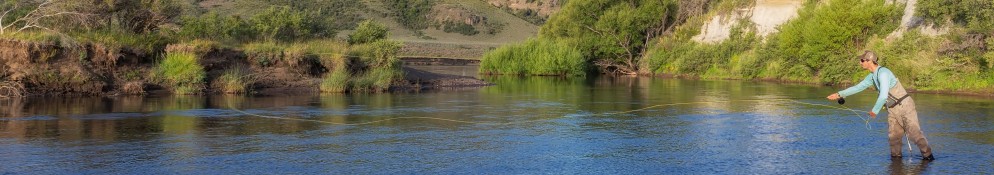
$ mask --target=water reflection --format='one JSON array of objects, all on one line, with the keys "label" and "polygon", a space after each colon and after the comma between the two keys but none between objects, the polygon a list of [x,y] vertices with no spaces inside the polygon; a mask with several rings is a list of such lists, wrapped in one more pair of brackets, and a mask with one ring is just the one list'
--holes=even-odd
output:
[{"label": "water reflection", "polygon": [[[0,174],[46,170],[42,174],[74,173],[129,174],[148,172],[159,174],[272,172],[277,173],[366,174],[381,173],[452,174],[482,174],[578,173],[611,174],[637,172],[653,173],[704,174],[736,172],[746,174],[838,173],[905,174],[929,173],[990,174],[990,164],[994,147],[994,102],[984,99],[915,94],[923,126],[941,163],[918,163],[914,160],[889,161],[883,117],[869,122],[873,129],[867,129],[863,120],[848,111],[771,99],[788,98],[810,103],[831,104],[822,97],[838,89],[815,86],[729,81],[685,80],[627,77],[562,78],[558,77],[506,77],[482,77],[498,85],[479,89],[417,93],[375,94],[305,94],[294,96],[189,96],[66,98],[34,98],[0,102],[0,163]],[[474,124],[428,119],[391,120],[359,126],[327,124],[331,123],[354,124],[398,117],[427,117],[483,123]],[[872,93],[847,98],[849,106],[857,109],[872,105]],[[254,115],[274,116],[279,118],[258,117]]]},{"label": "water reflection", "polygon": [[889,167],[889,173],[893,175],[919,174],[927,171],[928,165],[932,162],[927,160],[919,161],[914,162],[910,160],[906,160],[899,158],[892,158],[891,163]]}]

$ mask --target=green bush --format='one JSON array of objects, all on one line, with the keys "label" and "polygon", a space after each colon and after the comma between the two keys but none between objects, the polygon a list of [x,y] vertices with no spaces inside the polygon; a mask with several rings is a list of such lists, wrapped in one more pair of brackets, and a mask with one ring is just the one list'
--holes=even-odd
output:
[{"label": "green bush", "polygon": [[262,38],[271,41],[282,41],[289,42],[302,40],[311,36],[314,17],[309,16],[305,13],[286,7],[271,7],[263,12],[255,15],[250,20],[252,29],[259,33]]},{"label": "green bush", "polygon": [[373,67],[360,76],[355,79],[352,84],[351,91],[356,92],[379,92],[388,90],[393,82],[399,80],[403,78],[403,74],[402,70],[398,68],[380,67]]},{"label": "green bush", "polygon": [[589,61],[583,57],[582,53],[571,41],[563,40],[535,38],[528,40],[521,44],[504,46],[492,51],[485,53],[481,61],[480,72],[486,74],[538,75],[551,75],[584,76],[589,72],[591,66]]},{"label": "green bush", "polygon": [[[347,53],[348,57],[353,57],[358,58],[359,64],[348,68],[341,66],[335,67],[332,73],[326,77],[325,82],[322,82],[323,91],[330,92],[335,92],[346,85],[351,92],[378,92],[388,90],[392,83],[403,78],[402,62],[398,59],[397,54],[401,46],[398,42],[386,40],[379,40],[374,42],[352,46]],[[351,80],[346,81],[342,77],[347,76],[347,70],[354,70],[355,72]],[[340,58],[337,62],[344,62],[346,58]]]},{"label": "green bush", "polygon": [[348,70],[344,68],[336,68],[327,74],[320,84],[319,88],[321,92],[325,92],[340,93],[345,92],[349,89],[350,85],[350,76]]},{"label": "green bush", "polygon": [[311,29],[312,36],[319,38],[330,38],[335,36],[338,30],[349,29],[356,27],[356,24],[363,19],[359,14],[358,10],[367,8],[363,2],[359,0],[296,0],[292,1],[280,0],[266,0],[269,4],[279,6],[288,6],[295,10],[303,12],[307,16],[311,17],[312,21],[309,26]]},{"label": "green bush", "polygon": [[370,20],[365,21],[361,22],[354,32],[348,36],[348,44],[362,44],[369,43],[384,39],[388,36],[388,29],[384,26],[375,22]]},{"label": "green bush", "polygon": [[605,61],[624,66],[628,69],[636,70],[640,64],[638,63],[643,56],[646,44],[652,36],[659,36],[665,27],[673,24],[673,9],[678,3],[673,0],[640,0],[626,1],[604,0],[570,0],[554,15],[550,17],[546,24],[541,27],[539,34],[539,38],[554,38],[576,40],[577,46],[582,52],[584,57]]},{"label": "green bush", "polygon": [[271,66],[275,64],[284,57],[283,53],[286,48],[278,43],[270,42],[258,42],[256,43],[249,43],[242,47],[247,56],[249,61],[253,64],[258,66],[265,67]]},{"label": "green bush", "polygon": [[[870,41],[868,48],[877,52],[881,59],[881,65],[887,67],[893,71],[898,78],[905,86],[919,90],[947,90],[958,91],[962,90],[986,92],[991,92],[990,89],[994,89],[994,82],[990,76],[994,71],[985,69],[986,65],[976,65],[968,64],[960,57],[964,54],[940,53],[940,49],[949,39],[945,37],[932,37],[926,36],[916,31],[910,31],[897,40],[891,41],[875,38]],[[858,81],[862,76],[849,78],[853,81]]]},{"label": "green bush", "polygon": [[250,86],[253,82],[253,78],[250,73],[249,69],[242,67],[234,67],[226,70],[214,81],[213,86],[221,92],[231,94],[247,93],[251,91]]},{"label": "green bush", "polygon": [[759,60],[752,53],[745,54],[746,51],[754,49],[759,42],[759,38],[755,33],[751,23],[747,21],[740,21],[731,29],[729,38],[719,43],[712,44],[698,43],[688,40],[681,42],[668,43],[665,45],[654,47],[648,52],[643,64],[642,69],[651,70],[656,73],[703,76],[710,78],[749,78],[755,73],[751,70],[759,64]]},{"label": "green bush", "polygon": [[197,63],[197,55],[192,53],[180,52],[171,52],[165,54],[163,59],[156,69],[159,77],[161,77],[167,85],[173,88],[175,94],[198,94],[203,88],[206,75],[204,68]]},{"label": "green bush", "polygon": [[195,17],[185,17],[178,35],[186,39],[206,39],[218,41],[231,40],[243,41],[257,38],[256,33],[248,23],[248,22],[236,16],[223,16],[213,11],[209,12],[209,13]]},{"label": "green bush", "polygon": [[459,33],[465,35],[475,35],[479,33],[472,25],[467,25],[469,24],[454,22],[448,21],[442,24],[442,29],[444,32],[451,33]]},{"label": "green bush", "polygon": [[385,40],[380,40],[375,42],[359,45],[354,45],[349,51],[349,56],[358,57],[365,65],[363,66],[374,67],[386,67],[399,69],[402,62],[398,59],[397,54],[402,45],[398,42]]},{"label": "green bush", "polygon": [[916,12],[928,21],[942,25],[948,20],[954,23],[965,27],[972,33],[981,33],[990,34],[994,29],[994,1],[987,0],[927,0],[918,2]]}]

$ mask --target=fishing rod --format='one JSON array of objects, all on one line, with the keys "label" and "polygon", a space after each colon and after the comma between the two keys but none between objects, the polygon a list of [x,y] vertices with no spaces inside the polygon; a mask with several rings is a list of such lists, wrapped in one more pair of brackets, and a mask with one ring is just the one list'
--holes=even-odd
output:
[{"label": "fishing rod", "polygon": [[[543,121],[549,119],[541,119],[512,122],[494,123],[496,122],[478,122],[462,120],[431,117],[397,117],[372,121],[359,123],[343,123],[309,119],[293,118],[278,116],[273,116],[251,113],[238,109],[229,101],[228,108],[236,112],[251,116],[274,119],[302,121],[314,122],[337,125],[352,126],[372,124],[394,120],[419,119],[424,119],[446,121],[460,123],[490,125],[508,125]],[[583,114],[578,116],[606,116],[632,113],[665,106],[673,106],[699,104],[727,103],[738,102],[778,101],[789,102],[808,105],[828,107],[840,110],[848,110],[854,113],[864,121],[867,129],[872,131],[872,127],[869,124],[869,119],[865,118],[853,109],[843,106],[842,108],[823,104],[810,103],[799,101],[797,99],[807,99],[805,98],[771,98],[769,99],[753,99],[731,100],[708,101],[690,102],[659,104],[638,109],[617,112],[613,112],[594,114]]]},{"label": "fishing rod", "polygon": [[[638,109],[618,112],[614,112],[595,114],[579,115],[582,116],[606,116],[631,113],[659,107],[698,104],[724,103],[739,102],[762,101],[781,101],[814,106],[819,106],[842,110],[848,110],[864,121],[865,128],[872,131],[872,125],[869,124],[870,121],[869,116],[864,117],[856,111],[867,112],[846,107],[844,98],[840,98],[837,102],[841,107],[836,107],[831,105],[811,103],[799,101],[807,98],[774,98],[770,99],[754,99],[732,100],[709,101],[691,102],[660,104]],[[398,120],[423,119],[444,121],[460,123],[499,126],[500,125],[510,125],[536,122],[548,120],[548,118],[544,119],[528,120],[498,123],[492,122],[478,122],[462,120],[431,117],[397,117],[358,123],[343,123],[326,121],[310,119],[292,118],[277,116],[271,116],[251,113],[238,109],[230,101],[227,106],[232,110],[247,115],[272,119],[302,121],[313,122],[336,125],[349,126],[354,126],[365,125],[389,121]],[[909,151],[913,152],[910,142],[906,134],[905,138],[908,145]]]}]

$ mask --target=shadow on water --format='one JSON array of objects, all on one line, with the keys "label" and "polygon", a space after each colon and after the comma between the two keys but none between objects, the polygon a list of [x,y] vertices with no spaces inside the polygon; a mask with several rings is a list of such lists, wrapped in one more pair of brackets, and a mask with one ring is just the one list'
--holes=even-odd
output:
[{"label": "shadow on water", "polygon": [[[506,174],[539,173],[588,174],[646,173],[711,174],[715,173],[772,174],[814,173],[899,174],[937,173],[948,174],[990,174],[994,161],[994,103],[987,99],[925,94],[915,94],[924,130],[937,155],[937,161],[923,163],[912,156],[888,161],[885,114],[875,120],[865,121],[849,111],[772,99],[791,99],[807,103],[833,105],[822,98],[838,89],[829,87],[734,81],[715,81],[625,77],[592,77],[582,78],[497,76],[482,78],[497,85],[478,89],[416,93],[374,94],[308,94],[293,96],[180,96],[69,98],[34,98],[0,101],[0,169],[0,173],[58,174],[62,173],[115,174],[257,173],[442,174],[469,174],[492,173]],[[847,107],[867,111],[875,94],[869,92],[847,98]],[[333,124],[352,124],[382,121],[358,126]],[[917,155],[914,151],[903,150],[906,155]],[[417,119],[385,120],[404,117]]]}]

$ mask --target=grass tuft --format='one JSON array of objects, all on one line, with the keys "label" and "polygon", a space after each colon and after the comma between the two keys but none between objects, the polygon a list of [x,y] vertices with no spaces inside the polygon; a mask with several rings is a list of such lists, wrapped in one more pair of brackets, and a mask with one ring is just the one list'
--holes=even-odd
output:
[{"label": "grass tuft", "polygon": [[223,93],[232,94],[238,94],[251,92],[251,84],[254,83],[254,78],[250,73],[250,69],[243,67],[233,67],[224,71],[221,76],[214,80],[213,86],[218,89]]},{"label": "grass tuft", "polygon": [[328,73],[322,81],[319,88],[322,92],[339,93],[343,93],[347,91],[350,86],[350,76],[347,69],[342,68],[338,68]]},{"label": "grass tuft", "polygon": [[566,40],[538,39],[533,38],[521,44],[505,46],[485,54],[482,59],[480,69],[482,73],[487,74],[531,75],[553,75],[576,76],[585,76],[589,71],[591,66],[590,63],[575,46]]},{"label": "grass tuft", "polygon": [[204,86],[204,80],[206,76],[204,68],[197,63],[197,55],[192,53],[184,52],[172,52],[164,54],[164,58],[157,68],[157,74],[164,80],[162,81],[174,89],[174,93],[179,94],[196,94],[200,93]]}]

